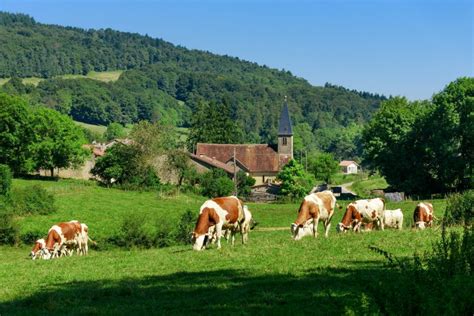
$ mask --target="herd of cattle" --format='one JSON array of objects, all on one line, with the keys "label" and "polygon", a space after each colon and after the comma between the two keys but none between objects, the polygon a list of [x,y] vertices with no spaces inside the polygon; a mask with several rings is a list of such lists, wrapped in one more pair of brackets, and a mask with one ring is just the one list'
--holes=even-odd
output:
[{"label": "herd of cattle", "polygon": [[[221,248],[220,237],[230,235],[233,245],[235,233],[240,231],[242,238],[242,244],[247,242],[249,230],[249,224],[252,220],[252,216],[247,207],[236,196],[209,199],[201,206],[199,216],[192,237],[194,250],[202,250],[212,243],[217,241],[217,248]],[[362,229],[368,231],[375,227],[381,230],[387,227],[402,229],[403,223],[403,214],[401,209],[391,210],[386,210],[384,200],[380,198],[356,200],[348,205],[341,221],[335,229],[339,232],[346,232],[350,230],[358,232]],[[340,208],[333,193],[329,190],[308,195],[301,202],[295,222],[291,224],[291,233],[294,240],[299,240],[304,237],[311,235],[317,238],[317,229],[319,221],[323,222],[326,237],[328,237],[331,221],[336,207]],[[414,224],[416,228],[423,229],[427,227],[431,227],[434,219],[433,207],[431,203],[423,202],[417,205],[414,212]]]},{"label": "herd of cattle", "polygon": [[[254,224],[251,213],[241,200],[234,196],[209,199],[201,207],[195,228],[192,234],[193,250],[201,250],[213,243],[217,243],[217,248],[221,247],[220,239],[223,236],[234,244],[236,232],[240,232],[243,245],[247,242],[249,232]],[[403,223],[403,214],[401,209],[391,210],[385,210],[385,201],[380,198],[359,200],[348,204],[342,219],[337,225],[336,230],[341,233],[351,230],[358,232],[362,230],[368,231],[375,227],[382,230],[386,227],[402,229]],[[88,235],[88,228],[86,224],[75,221],[71,221],[57,224],[51,227],[46,238],[37,240],[31,252],[32,259],[40,258],[45,259],[50,259],[73,254],[75,249],[79,255],[86,255],[88,251],[88,241],[93,242]],[[331,221],[336,207],[341,208],[337,203],[334,195],[330,190],[311,194],[305,197],[300,205],[296,220],[291,225],[291,233],[294,240],[299,240],[304,237],[311,235],[317,238],[317,229],[319,221],[323,222],[326,237],[328,237]],[[416,206],[413,217],[415,227],[421,229],[432,226],[434,216],[432,203],[422,202]]]}]

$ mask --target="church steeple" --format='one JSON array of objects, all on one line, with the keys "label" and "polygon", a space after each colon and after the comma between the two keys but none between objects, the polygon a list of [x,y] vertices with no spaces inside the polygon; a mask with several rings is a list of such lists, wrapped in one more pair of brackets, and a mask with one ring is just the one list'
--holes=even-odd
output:
[{"label": "church steeple", "polygon": [[287,101],[287,97],[285,95],[285,100],[283,108],[281,112],[279,123],[278,137],[279,136],[291,136],[293,135],[292,130],[292,126],[291,119],[289,113]]},{"label": "church steeple", "polygon": [[291,119],[289,113],[287,101],[287,97],[285,95],[285,101],[281,112],[279,124],[278,135],[278,153],[280,156],[280,161],[286,161],[293,158],[293,136]]}]

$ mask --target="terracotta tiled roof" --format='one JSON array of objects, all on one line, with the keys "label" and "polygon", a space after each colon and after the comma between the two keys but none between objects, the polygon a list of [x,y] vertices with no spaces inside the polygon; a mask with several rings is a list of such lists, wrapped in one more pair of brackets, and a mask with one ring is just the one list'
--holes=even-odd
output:
[{"label": "terracotta tiled roof", "polygon": [[344,160],[340,162],[339,165],[339,166],[344,167],[346,167],[352,164],[354,164],[358,166],[358,164],[354,161],[346,160]]},{"label": "terracotta tiled roof", "polygon": [[[234,172],[234,167],[231,165],[229,165],[220,161],[216,159],[214,159],[205,155],[197,155],[190,153],[191,160],[192,159],[214,167],[222,169],[228,173],[231,174],[235,173]],[[236,171],[242,170],[237,166]]]},{"label": "terracotta tiled roof", "polygon": [[236,159],[250,172],[278,172],[280,166],[279,155],[274,149],[267,144],[214,144],[198,143],[196,153],[197,156],[203,155],[214,159],[224,163],[229,161],[233,157],[234,149],[235,147],[236,155]]}]

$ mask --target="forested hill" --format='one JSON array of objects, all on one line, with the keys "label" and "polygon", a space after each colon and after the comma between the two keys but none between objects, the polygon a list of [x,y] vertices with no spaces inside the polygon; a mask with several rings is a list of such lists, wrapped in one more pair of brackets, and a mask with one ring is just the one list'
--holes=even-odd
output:
[{"label": "forested hill", "polygon": [[[260,142],[273,141],[276,133],[278,119],[284,95],[287,95],[291,113],[295,125],[307,123],[304,128],[311,131],[327,127],[345,126],[352,122],[361,123],[366,122],[384,97],[368,93],[362,93],[335,86],[314,87],[305,80],[294,76],[289,71],[281,71],[231,57],[176,46],[160,39],[108,29],[102,30],[86,30],[78,28],[40,24],[27,15],[0,12],[0,78],[23,78],[32,76],[46,78],[37,87],[22,84],[20,79],[13,79],[0,88],[8,93],[25,95],[33,103],[43,104],[73,116],[76,120],[96,124],[106,124],[113,121],[125,123],[135,122],[142,119],[151,120],[161,119],[179,126],[188,126],[192,112],[200,102],[226,102],[231,105],[233,117],[242,128],[245,141]],[[86,74],[90,71],[105,71],[110,70],[125,70],[117,82],[105,83],[87,79],[62,79],[54,76],[65,74]]]}]

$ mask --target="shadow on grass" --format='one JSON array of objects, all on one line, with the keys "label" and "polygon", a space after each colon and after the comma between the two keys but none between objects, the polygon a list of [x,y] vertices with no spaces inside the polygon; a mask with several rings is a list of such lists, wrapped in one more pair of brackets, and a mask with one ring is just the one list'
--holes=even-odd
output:
[{"label": "shadow on grass", "polygon": [[376,288],[385,282],[392,282],[396,277],[385,270],[372,268],[365,269],[324,269],[308,271],[301,276],[282,274],[252,275],[240,270],[221,270],[205,272],[183,272],[162,276],[153,276],[141,278],[131,278],[118,281],[110,280],[56,284],[47,287],[42,291],[26,298],[5,303],[0,308],[0,315],[23,314],[122,314],[207,314],[213,313],[234,314],[304,314],[341,314],[354,312],[360,314],[387,313],[376,302],[374,295]]}]

